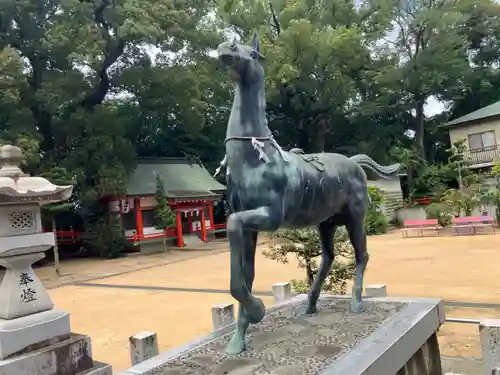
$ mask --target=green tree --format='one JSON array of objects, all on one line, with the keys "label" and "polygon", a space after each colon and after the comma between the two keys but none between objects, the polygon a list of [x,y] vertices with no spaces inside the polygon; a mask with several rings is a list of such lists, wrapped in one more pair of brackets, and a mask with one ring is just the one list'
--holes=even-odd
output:
[{"label": "green tree", "polygon": [[490,177],[493,177],[495,181],[495,186],[484,186],[482,190],[481,203],[486,206],[491,205],[495,207],[497,222],[500,222],[500,160],[495,160],[490,172]]},{"label": "green tree", "polygon": [[384,198],[382,191],[376,187],[370,186],[368,189],[370,200],[367,211],[365,219],[365,230],[367,235],[373,235],[386,233],[388,228],[388,221],[385,215],[382,210],[382,206]]},{"label": "green tree", "polygon": [[389,152],[396,162],[400,163],[403,169],[406,171],[407,175],[408,192],[410,197],[413,195],[415,187],[414,184],[414,179],[416,175],[426,164],[426,160],[422,158],[418,152],[415,148],[410,148],[404,147],[401,143],[392,148]]},{"label": "green tree", "polygon": [[454,214],[456,216],[463,214],[470,216],[475,208],[483,206],[493,197],[489,197],[484,187],[479,185],[469,185],[471,186],[464,187],[460,190],[456,189],[449,189],[442,195],[441,201],[447,205]]},{"label": "green tree", "polygon": [[[316,228],[305,228],[301,229],[280,229],[272,235],[280,243],[272,244],[263,253],[265,257],[285,264],[289,263],[291,257],[295,257],[300,268],[305,270],[306,276],[305,280],[291,280],[293,288],[296,292],[302,293],[306,293],[311,286],[318,271],[318,266],[317,259],[321,254],[321,242]],[[338,229],[335,235],[334,245],[335,261],[333,264],[332,269],[323,286],[323,291],[331,291],[338,294],[345,294],[348,282],[354,278],[355,264],[353,249],[349,241],[347,233],[343,227]]]},{"label": "green tree", "polygon": [[308,152],[320,152],[330,146],[328,140],[349,126],[349,116],[359,100],[358,82],[364,77],[371,62],[370,53],[366,40],[374,35],[373,20],[376,16],[367,9],[357,10],[355,4],[342,1],[322,1],[314,3],[301,0],[293,2],[274,1],[270,10],[268,3],[260,1],[245,2],[234,0],[228,0],[223,3],[221,12],[227,22],[240,36],[244,41],[249,40],[251,32],[255,29],[260,30],[262,51],[266,58],[266,85],[270,125],[279,136],[280,142],[286,147],[299,147]]},{"label": "green tree", "polygon": [[462,116],[500,100],[500,72],[498,68],[500,60],[500,21],[500,9],[495,1],[489,0],[459,1],[460,11],[468,15],[464,27],[457,30],[467,40],[470,62],[469,71],[464,80],[464,89],[459,92],[449,92],[444,99],[452,101],[449,118],[453,119]]},{"label": "green tree", "polygon": [[[54,257],[54,265],[57,275],[60,275],[60,267],[58,246],[57,237],[57,225],[56,218],[58,214],[71,211],[74,211],[74,199],[64,202],[60,202],[49,204],[42,206],[42,213],[50,217],[51,226],[54,236],[54,245],[53,249]],[[40,174],[40,177],[43,177],[47,179],[52,183],[56,185],[62,186],[75,185],[75,181],[68,174],[64,168],[54,167],[48,172]]]},{"label": "green tree", "polygon": [[[131,137],[137,118],[124,108],[129,108],[139,90],[132,90],[138,83],[129,78],[139,71],[137,78],[147,77],[156,62],[164,67],[172,66],[172,55],[179,64],[197,66],[193,56],[201,56],[211,44],[214,27],[206,18],[213,6],[201,0],[174,1],[170,0],[122,1],[100,0],[96,1],[56,0],[41,2],[33,0],[5,0],[0,10],[0,83],[3,92],[0,96],[0,140],[22,146],[35,172],[48,171],[54,166],[65,168],[77,181],[75,196],[79,203],[77,213],[82,216],[87,224],[89,233],[96,233],[95,225],[105,228],[110,223],[101,223],[105,213],[101,199],[106,196],[123,194],[127,176],[134,166],[136,137]],[[190,91],[184,109],[174,112],[180,101],[161,94],[160,99],[168,99],[167,110],[161,114],[164,118],[184,113],[187,121],[195,121],[195,117],[187,118],[197,97]],[[140,119],[154,118],[152,109],[147,106],[155,100],[160,103],[158,90],[149,94],[155,98],[142,105]],[[184,79],[172,91],[183,92],[194,80]],[[169,78],[179,76],[180,69],[173,67]],[[162,88],[171,87],[164,75],[160,83]],[[155,129],[150,129],[143,139],[155,134]],[[151,50],[158,51],[153,61]]]},{"label": "green tree", "polygon": [[158,228],[163,230],[164,234],[163,238],[165,250],[166,248],[167,250],[165,229],[170,228],[175,225],[176,221],[176,216],[174,211],[170,209],[168,198],[165,193],[163,182],[160,175],[158,174],[155,175],[156,183],[156,192],[155,197],[156,201],[155,214],[155,226]]},{"label": "green tree", "polygon": [[413,118],[411,129],[415,131],[416,146],[421,157],[426,158],[424,142],[426,120],[424,110],[426,102],[432,97],[442,98],[451,93],[457,93],[464,89],[464,80],[469,71],[468,44],[466,38],[460,31],[468,17],[467,13],[461,11],[460,2],[444,1],[425,0],[420,2],[410,1],[395,2],[393,21],[396,26],[393,32],[397,37],[386,37],[385,42],[380,45],[380,54],[391,54],[396,62],[392,69],[388,69],[377,77],[384,82],[390,92],[394,90],[400,94],[401,101]]}]

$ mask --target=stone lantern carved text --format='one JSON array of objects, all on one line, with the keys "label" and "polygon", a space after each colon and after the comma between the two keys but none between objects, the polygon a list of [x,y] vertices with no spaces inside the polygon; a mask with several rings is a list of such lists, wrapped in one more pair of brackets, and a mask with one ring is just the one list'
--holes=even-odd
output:
[{"label": "stone lantern carved text", "polygon": [[18,195],[16,196],[4,196],[0,195],[0,202],[5,203],[9,203],[14,202],[18,203],[29,202],[41,202],[45,203],[53,201],[56,202],[61,200],[61,195],[54,194],[54,195],[32,196],[27,195],[25,196]]},{"label": "stone lantern carved text", "polygon": [[27,272],[22,272],[20,275],[20,279],[19,283],[21,288],[20,299],[21,297],[21,303],[27,303],[32,302],[37,300],[36,291],[35,289],[31,288],[31,286],[30,286],[34,281]]}]

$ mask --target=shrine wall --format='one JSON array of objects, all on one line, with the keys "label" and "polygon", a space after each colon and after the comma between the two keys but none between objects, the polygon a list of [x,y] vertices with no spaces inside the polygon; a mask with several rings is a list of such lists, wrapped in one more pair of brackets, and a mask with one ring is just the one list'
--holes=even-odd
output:
[{"label": "shrine wall", "polygon": [[384,201],[381,206],[381,208],[388,220],[393,220],[396,216],[396,211],[401,205],[403,201],[403,194],[399,176],[391,180],[368,180],[368,186],[372,186],[380,189],[384,196]]}]

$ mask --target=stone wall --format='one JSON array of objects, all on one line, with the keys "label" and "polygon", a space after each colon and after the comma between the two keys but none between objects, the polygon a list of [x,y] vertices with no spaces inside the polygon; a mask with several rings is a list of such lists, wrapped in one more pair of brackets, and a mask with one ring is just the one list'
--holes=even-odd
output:
[{"label": "stone wall", "polygon": [[417,351],[397,374],[398,375],[442,375],[442,370],[439,347],[436,333],[434,333],[421,348],[417,350]]},{"label": "stone wall", "polygon": [[396,218],[396,212],[397,208],[401,207],[403,200],[403,196],[399,177],[391,180],[384,180],[368,181],[368,185],[375,187],[379,189],[383,192],[384,197],[384,201],[381,208],[389,221]]}]

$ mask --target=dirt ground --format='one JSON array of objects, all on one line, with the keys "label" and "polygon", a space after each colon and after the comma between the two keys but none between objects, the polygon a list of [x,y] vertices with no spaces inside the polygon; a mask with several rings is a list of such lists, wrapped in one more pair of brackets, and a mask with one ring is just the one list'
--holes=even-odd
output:
[{"label": "dirt ground", "polygon": [[[196,337],[211,332],[210,308],[215,304],[231,301],[231,296],[226,292],[229,282],[229,254],[220,248],[212,251],[175,251],[165,254],[106,261],[77,261],[62,263],[63,276],[57,279],[52,268],[44,267],[36,270],[40,278],[51,288],[50,293],[57,307],[71,313],[73,331],[91,335],[95,359],[111,363],[115,372],[129,367],[128,336],[144,330],[157,331],[161,352],[180,345]],[[391,296],[436,297],[448,301],[500,303],[500,283],[497,279],[497,266],[500,262],[500,236],[486,235],[434,238],[401,239],[397,233],[369,238],[370,261],[365,284],[385,283]],[[481,356],[477,325],[445,324],[440,331],[441,350],[444,355]],[[259,252],[254,292],[268,292],[274,283],[304,276],[293,260],[287,265],[266,259]],[[447,316],[471,318],[500,318],[500,309],[447,308]],[[57,288],[58,283],[72,283],[92,279],[91,283],[105,284],[109,287],[68,285]],[[113,285],[139,286],[143,289],[118,288]],[[264,297],[267,306],[272,305],[272,298]],[[213,289],[210,293],[199,289]],[[99,279],[112,274],[118,275]]]}]

